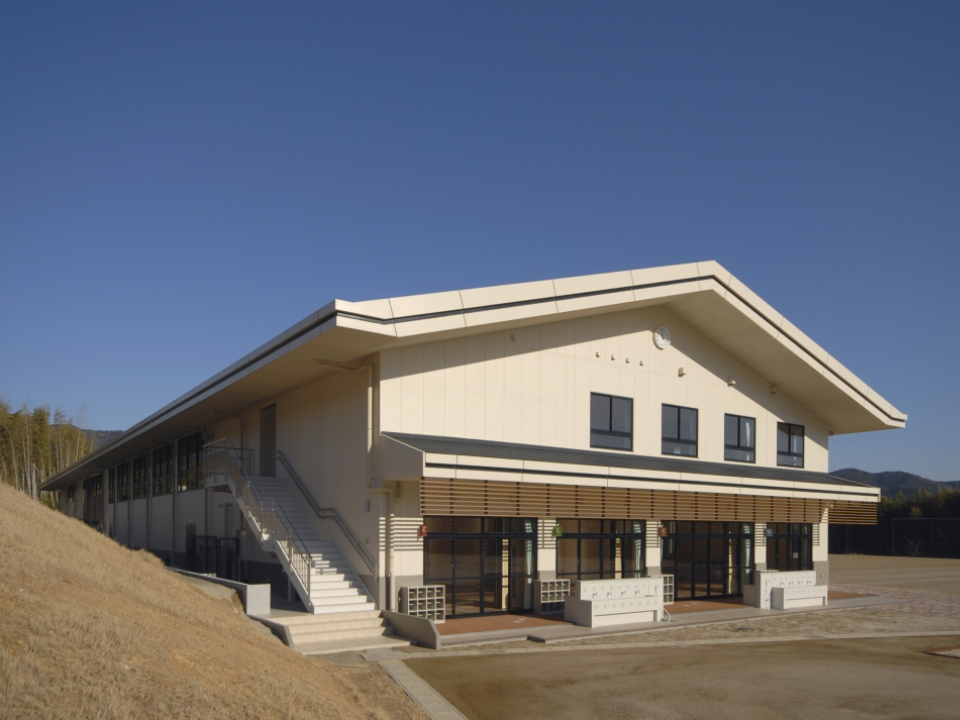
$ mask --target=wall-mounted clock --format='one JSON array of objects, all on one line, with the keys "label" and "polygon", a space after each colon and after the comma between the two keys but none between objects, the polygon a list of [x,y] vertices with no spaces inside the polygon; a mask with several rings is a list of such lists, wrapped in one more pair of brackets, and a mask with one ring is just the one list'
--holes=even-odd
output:
[{"label": "wall-mounted clock", "polygon": [[654,332],[653,337],[655,345],[662,350],[669,346],[671,343],[671,336],[669,330],[664,326],[658,326]]}]

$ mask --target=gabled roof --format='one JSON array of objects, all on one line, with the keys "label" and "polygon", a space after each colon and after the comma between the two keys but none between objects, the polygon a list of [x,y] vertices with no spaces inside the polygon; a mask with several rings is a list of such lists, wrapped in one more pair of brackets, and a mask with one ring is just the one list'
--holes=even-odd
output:
[{"label": "gabled roof", "polygon": [[662,304],[725,351],[813,411],[837,434],[904,427],[905,416],[715,261],[360,302],[335,300],[134,426],[112,442],[47,482],[45,488],[61,487],[194,428],[201,428],[237,411],[335,370],[332,365],[355,363],[374,352],[400,346]]}]

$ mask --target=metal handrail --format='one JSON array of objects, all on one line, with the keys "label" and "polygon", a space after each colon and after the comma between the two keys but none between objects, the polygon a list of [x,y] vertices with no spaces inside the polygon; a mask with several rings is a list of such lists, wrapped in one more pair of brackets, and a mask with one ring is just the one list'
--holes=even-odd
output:
[{"label": "metal handrail", "polygon": [[227,438],[204,445],[204,473],[222,471],[230,473],[238,496],[242,498],[259,532],[270,535],[305,588],[309,597],[311,590],[311,569],[313,565],[313,557],[306,549],[306,544],[295,530],[292,523],[281,508],[277,507],[273,497],[269,502],[269,509],[265,508],[266,502],[256,485],[252,483],[243,458],[249,461],[250,450],[236,449]]},{"label": "metal handrail", "polygon": [[294,469],[289,461],[281,451],[277,449],[276,456],[318,517],[322,520],[334,520],[344,535],[372,573],[376,575],[376,568],[375,563],[362,544],[336,508],[332,507],[325,508],[320,506]]}]

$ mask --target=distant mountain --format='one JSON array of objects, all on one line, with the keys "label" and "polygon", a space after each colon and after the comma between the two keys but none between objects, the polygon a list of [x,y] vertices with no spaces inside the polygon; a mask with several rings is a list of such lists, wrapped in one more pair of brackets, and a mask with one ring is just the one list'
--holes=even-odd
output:
[{"label": "distant mountain", "polygon": [[117,430],[94,430],[84,429],[83,433],[94,440],[97,448],[105,446],[124,433],[123,431]]},{"label": "distant mountain", "polygon": [[881,488],[883,496],[894,496],[900,493],[911,496],[921,489],[929,492],[936,493],[942,488],[960,489],[960,481],[938,482],[916,475],[901,471],[889,471],[878,473],[873,473],[851,468],[847,468],[831,472],[830,475]]}]

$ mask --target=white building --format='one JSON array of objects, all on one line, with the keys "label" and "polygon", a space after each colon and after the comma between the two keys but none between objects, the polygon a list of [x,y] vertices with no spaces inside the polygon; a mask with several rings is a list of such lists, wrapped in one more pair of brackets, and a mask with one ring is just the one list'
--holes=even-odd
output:
[{"label": "white building", "polygon": [[[693,264],[362,302],[334,301],[125,432],[120,438],[49,481],[44,489],[61,489],[61,508],[98,525],[125,545],[148,549],[172,563],[252,581],[289,578],[307,607],[317,612],[347,611],[358,602],[394,610],[402,586],[444,585],[448,616],[532,609],[532,579],[628,577],[663,573],[675,576],[678,599],[741,595],[757,569],[813,569],[826,582],[828,523],[875,523],[879,490],[827,475],[829,438],[837,434],[903,427],[907,418],[716,262]],[[335,588],[317,578],[325,567],[342,582]]]}]

